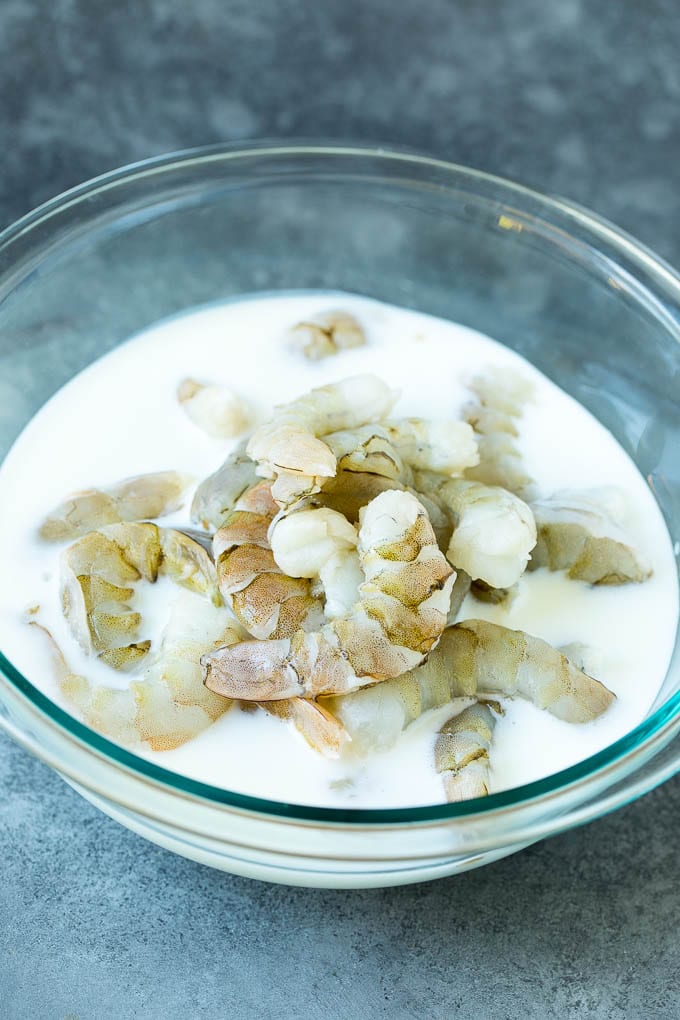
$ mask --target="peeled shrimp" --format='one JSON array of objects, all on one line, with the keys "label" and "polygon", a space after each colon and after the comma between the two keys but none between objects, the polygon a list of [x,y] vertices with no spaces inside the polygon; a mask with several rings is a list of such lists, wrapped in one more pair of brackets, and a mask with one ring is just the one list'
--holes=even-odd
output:
[{"label": "peeled shrimp", "polygon": [[530,382],[506,368],[489,369],[488,372],[472,380],[471,387],[478,400],[467,408],[466,417],[476,433],[479,452],[479,463],[466,471],[466,477],[490,485],[497,485],[528,499],[534,494],[534,482],[528,473],[516,440],[519,436],[518,422],[522,417],[524,405],[532,398],[533,387]]},{"label": "peeled shrimp", "polygon": [[258,481],[255,464],[244,451],[247,443],[243,442],[230,454],[218,470],[207,478],[198,486],[191,506],[191,519],[206,528],[217,529],[222,526],[226,517],[233,509],[238,499]]},{"label": "peeled shrimp", "polygon": [[231,438],[243,433],[248,428],[250,415],[246,403],[226,386],[214,384],[204,384],[192,378],[185,378],[180,384],[177,391],[177,399],[191,420],[208,435],[217,438]]},{"label": "peeled shrimp", "polygon": [[552,498],[533,501],[532,507],[538,530],[537,544],[532,554],[532,567],[546,566],[551,570],[566,570],[570,578],[582,580],[592,584],[615,585],[646,580],[651,574],[651,568],[633,548],[617,520],[621,512],[616,490],[596,489],[590,491],[556,493]]},{"label": "peeled shrimp", "polygon": [[[287,627],[289,635],[297,629],[300,617],[297,606],[298,589],[306,593],[310,611],[319,609],[311,594],[310,580],[320,576],[325,596],[325,613],[328,619],[354,604],[359,583],[363,579],[358,562],[356,529],[339,513],[326,509],[302,510],[276,521],[267,533],[268,523],[279,508],[265,495],[270,482],[262,482],[246,494],[245,503],[254,509],[244,512],[242,500],[234,516],[240,515],[242,533],[245,512],[252,514],[244,525],[252,527],[249,536],[262,544],[239,547],[255,568],[260,568],[262,553],[271,547],[273,559],[267,559],[267,566],[279,571],[275,591],[268,585],[270,595],[277,592],[281,598],[276,619],[278,637]],[[309,700],[292,698],[283,701],[260,702],[260,707],[270,714],[292,722],[314,749],[328,756],[337,756],[342,746],[349,738],[340,724],[324,708]],[[227,531],[234,537],[237,520],[215,536],[215,547],[218,552],[218,576],[228,602],[231,594],[225,590],[226,578],[236,579],[234,557],[220,551]],[[252,627],[253,609],[259,603],[252,598],[245,603],[231,602],[235,612]],[[277,607],[270,604],[264,615],[273,620]],[[256,509],[264,510],[263,520],[257,520]],[[271,578],[272,569],[262,575],[266,581]]]},{"label": "peeled shrimp", "polygon": [[454,573],[436,544],[435,535],[423,505],[409,493],[389,490],[376,497],[362,512],[359,534],[359,552],[365,579],[360,588],[360,597],[348,616],[328,623],[315,632],[297,631],[291,639],[263,642],[244,642],[203,657],[207,687],[219,693],[248,700],[277,700],[294,696],[314,697],[322,693],[342,693],[399,675],[421,663],[436,644],[446,623]]},{"label": "peeled shrimp", "polygon": [[311,592],[309,579],[289,576],[278,565],[271,549],[268,531],[279,509],[271,497],[271,482],[262,480],[242,494],[213,539],[213,550],[219,587],[222,595],[243,627],[253,636],[260,639],[288,638],[304,625],[318,625],[321,620],[320,604]]},{"label": "peeled shrimp", "polygon": [[365,346],[366,339],[363,329],[355,318],[347,312],[339,311],[331,311],[316,316],[312,319],[300,322],[291,329],[288,335],[292,346],[303,353],[309,360],[319,360],[338,353],[342,350]]},{"label": "peeled shrimp", "polygon": [[474,580],[480,579],[494,588],[508,588],[515,584],[526,568],[530,554],[536,542],[536,528],[530,508],[517,496],[502,488],[464,479],[442,479],[427,473],[416,474],[416,484],[440,500],[453,513],[454,527],[446,556],[456,568],[464,571]]},{"label": "peeled shrimp", "polygon": [[362,374],[316,389],[275,410],[271,419],[255,430],[247,446],[247,453],[258,465],[258,474],[276,479],[272,494],[280,506],[288,506],[302,496],[318,491],[324,479],[335,476],[337,466],[334,454],[320,436],[343,429],[350,429],[385,416],[394,402],[395,394],[376,376]]},{"label": "peeled shrimp", "polygon": [[360,753],[373,749],[387,749],[393,745],[401,732],[425,711],[443,706],[455,698],[485,695],[523,698],[560,719],[570,723],[587,722],[601,715],[615,699],[615,695],[602,684],[577,668],[567,657],[539,638],[481,620],[465,620],[445,630],[438,644],[425,663],[405,675],[343,697],[323,698],[322,703],[348,731],[354,749]]},{"label": "peeled shrimp", "polygon": [[326,508],[316,508],[297,511],[276,521],[270,531],[271,546],[275,561],[281,570],[291,578],[319,578],[325,594],[324,612],[327,619],[341,618],[348,614],[357,600],[359,587],[364,579],[357,550],[358,536],[356,528],[339,512]]},{"label": "peeled shrimp", "polygon": [[147,654],[150,644],[148,640],[137,641],[142,621],[141,614],[132,610],[133,585],[142,579],[153,584],[162,573],[183,587],[203,595],[216,606],[221,604],[214,567],[205,549],[180,532],[148,523],[127,523],[110,525],[85,535],[64,551],[61,560],[61,590],[63,611],[74,636],[84,650],[116,669],[129,669]]},{"label": "peeled shrimp", "polygon": [[497,702],[478,702],[450,718],[440,729],[435,742],[434,757],[436,772],[441,773],[447,801],[455,802],[488,795],[489,789],[489,752],[497,716],[502,711]]},{"label": "peeled shrimp", "polygon": [[161,517],[181,507],[185,493],[191,483],[189,476],[173,471],[167,471],[131,477],[104,489],[90,489],[75,493],[70,496],[47,516],[40,529],[40,537],[47,541],[56,542],[72,540],[93,530],[111,524],[140,521]]},{"label": "peeled shrimp", "polygon": [[476,441],[472,427],[466,421],[436,421],[418,418],[405,418],[383,422],[382,425],[395,448],[406,463],[414,469],[437,472],[449,476],[457,476],[479,463],[479,455]]},{"label": "peeled shrimp", "polygon": [[207,690],[203,684],[199,657],[216,646],[238,640],[243,634],[226,611],[188,593],[182,593],[173,607],[170,618],[161,638],[158,652],[143,675],[122,689],[96,684],[84,676],[73,673],[48,631],[41,627],[50,639],[57,682],[62,695],[79,713],[84,722],[95,730],[128,746],[146,742],[154,751],[171,750],[194,738],[230,708],[232,702]]}]

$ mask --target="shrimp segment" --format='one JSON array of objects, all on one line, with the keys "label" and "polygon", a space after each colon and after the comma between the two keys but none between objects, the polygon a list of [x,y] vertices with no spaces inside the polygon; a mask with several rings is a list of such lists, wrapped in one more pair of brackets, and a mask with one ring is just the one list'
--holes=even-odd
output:
[{"label": "shrimp segment", "polygon": [[293,347],[301,352],[310,360],[318,360],[337,354],[341,350],[359,347],[366,345],[366,338],[363,330],[359,323],[351,314],[341,311],[331,311],[316,316],[312,319],[300,322],[293,327],[288,334]]},{"label": "shrimp segment", "polygon": [[602,714],[615,699],[615,695],[602,684],[579,669],[564,655],[539,638],[481,620],[465,620],[446,631],[440,653],[454,676],[457,696],[475,696],[479,693],[522,697],[558,718],[571,723],[580,723],[592,720]]},{"label": "shrimp segment", "polygon": [[480,620],[467,620],[445,629],[437,646],[425,662],[405,675],[343,697],[322,698],[322,703],[342,724],[351,736],[353,749],[360,753],[392,747],[402,731],[427,710],[441,707],[456,698],[486,696],[520,697],[568,723],[588,722],[601,715],[615,699],[615,695],[599,682],[581,671],[566,656],[536,637]]},{"label": "shrimp segment", "polygon": [[188,593],[182,593],[174,606],[160,642],[158,653],[143,676],[122,689],[94,684],[87,678],[71,671],[61,651],[47,630],[32,620],[49,638],[57,681],[61,694],[78,712],[85,723],[99,732],[128,746],[146,743],[155,751],[171,750],[194,738],[231,707],[232,702],[207,690],[202,682],[202,673],[199,661],[202,654],[219,645],[238,640],[243,634],[224,608],[218,608]]},{"label": "shrimp segment", "polygon": [[73,494],[51,512],[42,524],[39,534],[45,541],[56,542],[67,541],[80,537],[97,528],[112,524],[140,521],[163,516],[179,508],[182,504],[184,495],[191,482],[190,476],[173,471],[167,471],[131,477],[104,489],[91,489]]},{"label": "shrimp segment", "polygon": [[532,398],[533,386],[529,381],[505,368],[490,370],[473,380],[470,387],[477,397],[477,402],[467,408],[466,418],[476,433],[479,452],[479,463],[466,471],[466,477],[490,485],[496,485],[529,499],[534,491],[534,483],[527,471],[516,441],[519,436],[518,422],[522,415],[524,405]]},{"label": "shrimp segment", "polygon": [[416,483],[435,495],[450,510],[455,523],[446,555],[455,567],[464,571],[474,580],[480,579],[494,588],[508,588],[515,584],[526,568],[531,551],[536,543],[536,528],[531,510],[519,497],[504,489],[464,479],[438,479],[427,472],[416,476]]},{"label": "shrimp segment", "polygon": [[240,497],[258,481],[256,466],[246,453],[244,442],[235,449],[217,471],[207,478],[198,486],[192,503],[191,512],[192,520],[206,528],[210,527],[216,529],[220,528]]},{"label": "shrimp segment", "polygon": [[479,452],[472,427],[465,421],[436,421],[418,418],[405,418],[381,423],[392,443],[405,462],[414,469],[437,472],[451,477],[461,475],[468,468],[473,467],[479,463]]},{"label": "shrimp segment", "polygon": [[261,639],[291,637],[300,626],[320,623],[320,604],[312,594],[309,579],[288,576],[278,565],[270,546],[269,529],[279,509],[271,495],[271,482],[263,480],[246,490],[213,538],[213,550],[219,587],[222,595],[244,628],[254,637]]},{"label": "shrimp segment", "polygon": [[356,601],[363,577],[357,551],[358,537],[356,529],[342,514],[328,508],[317,508],[298,511],[275,522],[270,532],[271,546],[277,566],[291,578],[319,578],[325,594],[324,611],[327,619],[333,619],[347,615]]},{"label": "shrimp segment", "polygon": [[651,569],[633,548],[617,520],[620,510],[616,490],[602,489],[580,492],[558,493],[548,499],[534,501],[532,505],[538,531],[538,540],[532,556],[532,567],[546,566],[551,570],[567,570],[569,578],[582,580],[595,585],[618,585],[632,582],[641,583],[651,575]]},{"label": "shrimp segment", "polygon": [[278,479],[272,492],[279,505],[288,506],[299,496],[318,491],[324,479],[334,477],[337,468],[336,459],[329,446],[318,437],[344,429],[351,429],[385,416],[394,403],[395,395],[377,376],[365,375],[352,377],[314,390],[275,410],[272,419],[255,430],[247,446],[247,453],[258,465],[258,474]]},{"label": "shrimp segment", "polygon": [[243,433],[249,425],[249,411],[244,401],[226,387],[218,384],[205,384],[191,378],[185,378],[179,385],[177,392],[177,399],[190,419],[207,434],[216,438],[230,438]]},{"label": "shrimp segment", "polygon": [[450,718],[440,729],[435,742],[434,759],[436,771],[441,774],[447,801],[454,802],[485,796],[489,793],[489,754],[497,715],[503,714],[498,702],[478,702]]},{"label": "shrimp segment", "polygon": [[130,602],[134,594],[134,584],[140,580],[154,583],[160,574],[167,575],[179,585],[204,596],[216,605],[221,604],[214,567],[206,551],[182,533],[150,523],[127,523],[107,526],[84,536],[63,552],[61,560],[61,590],[63,611],[75,638],[85,651],[98,657],[116,669],[130,669],[149,651],[149,641],[136,642],[142,622],[141,614],[132,610]]},{"label": "shrimp segment", "polygon": [[360,597],[348,616],[326,624],[316,632],[297,631],[291,639],[265,642],[244,642],[203,657],[207,687],[226,696],[259,701],[301,696],[311,698],[323,693],[344,693],[365,685],[398,676],[422,662],[436,644],[445,625],[455,573],[437,547],[434,532],[422,504],[409,493],[391,490],[376,497],[362,512],[359,536],[359,553],[365,580],[360,588]]}]

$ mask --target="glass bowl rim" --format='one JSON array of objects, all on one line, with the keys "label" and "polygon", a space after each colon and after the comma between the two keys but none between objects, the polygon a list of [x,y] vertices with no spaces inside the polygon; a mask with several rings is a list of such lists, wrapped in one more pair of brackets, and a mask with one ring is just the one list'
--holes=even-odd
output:
[{"label": "glass bowl rim", "polygon": [[[147,782],[157,784],[171,792],[208,802],[218,808],[233,808],[262,815],[313,822],[366,825],[452,821],[470,816],[503,814],[579,787],[583,788],[608,770],[617,770],[639,749],[665,746],[680,727],[680,690],[631,731],[590,757],[539,780],[467,802],[399,808],[333,808],[275,801],[240,793],[195,780],[148,761],[90,729],[53,702],[16,669],[0,650],[0,674],[40,715],[80,745]],[[57,214],[78,206],[92,196],[136,180],[188,166],[256,158],[326,157],[359,158],[402,164],[412,170],[429,168],[472,183],[483,183],[524,198],[576,224],[595,240],[605,240],[617,253],[648,273],[680,304],[680,274],[647,247],[605,219],[568,199],[547,195],[509,179],[401,147],[302,140],[263,140],[245,143],[217,144],[185,149],[145,159],[108,171],[49,199],[0,231],[0,256],[18,239]],[[672,330],[680,343],[680,328]]]}]

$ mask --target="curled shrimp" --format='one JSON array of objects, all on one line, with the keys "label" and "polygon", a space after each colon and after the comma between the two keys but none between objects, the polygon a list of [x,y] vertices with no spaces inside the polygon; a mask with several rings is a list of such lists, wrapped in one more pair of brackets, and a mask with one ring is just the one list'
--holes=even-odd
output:
[{"label": "curled shrimp", "polygon": [[255,464],[245,452],[246,443],[244,441],[231,453],[217,471],[204,480],[197,488],[191,507],[191,519],[205,528],[217,529],[221,527],[226,517],[233,509],[238,499],[258,481]]},{"label": "curled shrimp", "polygon": [[194,738],[231,707],[231,702],[210,692],[203,684],[199,657],[216,646],[238,640],[243,634],[226,611],[188,593],[182,593],[174,606],[160,642],[158,651],[144,674],[124,688],[96,684],[86,677],[72,672],[63,654],[47,629],[33,621],[49,638],[58,687],[62,695],[87,725],[108,737],[128,746],[146,743],[155,751],[171,750]]},{"label": "curled shrimp", "polygon": [[493,588],[504,589],[514,585],[525,570],[532,550],[536,543],[536,528],[531,510],[519,497],[502,488],[464,479],[442,479],[427,473],[416,475],[416,484],[437,497],[451,512],[455,524],[446,556],[456,568],[464,571],[474,580],[482,580]]},{"label": "curled shrimp", "polygon": [[131,607],[136,582],[142,580],[154,583],[162,573],[181,586],[204,596],[216,606],[221,605],[214,566],[207,553],[201,546],[180,532],[148,523],[125,523],[106,526],[80,538],[63,552],[61,559],[61,592],[63,612],[74,636],[83,649],[116,669],[130,669],[146,655],[150,647],[149,640],[137,641],[143,617]]},{"label": "curled shrimp", "polygon": [[621,512],[618,490],[597,489],[588,491],[556,493],[553,497],[532,502],[532,508],[537,526],[538,540],[532,555],[532,567],[546,566],[551,570],[566,570],[569,577],[599,585],[618,585],[631,582],[640,583],[651,575],[651,568],[634,549],[617,519]]},{"label": "curled shrimp", "polygon": [[363,329],[354,316],[344,311],[330,311],[318,315],[311,319],[299,322],[289,331],[288,336],[293,348],[300,351],[310,360],[319,360],[337,354],[342,350],[355,348],[366,345],[366,337]]},{"label": "curled shrimp", "polygon": [[410,493],[395,490],[382,493],[362,511],[359,535],[359,553],[365,580],[359,589],[360,598],[346,617],[325,624],[316,632],[297,631],[291,639],[263,642],[244,642],[203,657],[207,685],[212,691],[247,700],[276,700],[296,696],[312,698],[322,693],[342,693],[399,675],[419,664],[437,643],[446,622],[454,573],[439,548],[424,506]]},{"label": "curled shrimp", "polygon": [[213,538],[213,550],[220,592],[244,628],[254,637],[261,639],[290,637],[302,626],[317,625],[322,617],[319,602],[312,592],[309,579],[288,576],[277,563],[270,545],[269,530],[279,509],[271,496],[271,481],[262,480],[243,493]]},{"label": "curled shrimp", "polygon": [[522,455],[516,441],[519,436],[519,424],[525,404],[532,398],[533,386],[529,381],[507,369],[498,367],[476,378],[469,384],[477,399],[466,410],[467,421],[471,424],[477,437],[480,462],[466,471],[466,477],[490,485],[496,485],[529,499],[534,493],[534,483],[524,464]]},{"label": "curled shrimp", "polygon": [[204,384],[192,378],[184,378],[178,386],[177,399],[188,416],[202,431],[215,438],[231,438],[243,433],[249,425],[250,413],[245,401],[227,387],[216,384]]},{"label": "curled shrimp", "polygon": [[395,395],[377,376],[361,374],[314,390],[275,410],[271,419],[256,429],[248,443],[247,453],[258,465],[258,474],[276,479],[272,492],[279,505],[288,506],[300,497],[318,491],[324,479],[334,477],[337,468],[336,457],[320,436],[344,429],[350,429],[385,416],[394,403]]},{"label": "curled shrimp", "polygon": [[68,497],[46,517],[40,529],[40,537],[47,541],[56,542],[72,540],[97,528],[112,524],[140,521],[163,516],[181,507],[185,493],[191,483],[189,476],[173,471],[166,471],[130,477],[104,489],[90,489],[75,493]]},{"label": "curled shrimp", "polygon": [[360,753],[392,747],[402,731],[424,712],[444,705],[456,698],[486,696],[521,697],[567,723],[588,722],[603,714],[615,699],[615,695],[602,684],[582,671],[563,654],[539,638],[481,620],[466,620],[445,629],[437,646],[423,664],[402,676],[344,696],[323,698],[322,703],[342,724],[351,737],[353,749]]},{"label": "curled shrimp", "polygon": [[281,570],[291,578],[318,578],[324,590],[325,599],[324,612],[327,619],[334,619],[346,616],[358,598],[358,589],[364,578],[357,549],[358,541],[357,529],[339,512],[327,508],[301,509],[274,522],[270,532],[271,546],[275,561]]},{"label": "curled shrimp", "polygon": [[435,742],[434,753],[435,770],[442,776],[447,802],[455,802],[485,796],[489,793],[489,753],[497,716],[503,713],[498,702],[478,702],[448,719],[440,729]]},{"label": "curled shrimp", "polygon": [[[358,562],[356,529],[339,513],[326,509],[300,510],[271,524],[278,509],[266,492],[271,483],[262,481],[238,503],[231,522],[214,538],[218,558],[218,579],[225,597],[241,621],[254,631],[253,618],[266,621],[267,630],[276,620],[275,636],[287,636],[295,631],[300,621],[299,603],[302,597],[308,613],[319,608],[311,593],[311,580],[319,578],[324,589],[326,616],[340,615],[355,601],[359,583],[363,579]],[[299,698],[291,698],[283,701],[259,702],[259,706],[271,715],[291,721],[312,747],[327,756],[335,757],[349,738],[343,728],[330,713],[315,702]],[[265,573],[256,573],[249,586],[237,593],[226,590],[239,579],[245,579],[240,566],[233,558],[237,548],[256,572],[262,569],[262,554],[267,552]],[[271,583],[271,573],[276,573],[277,585],[266,584],[264,598],[268,595],[273,601],[265,604],[259,586],[255,596],[247,594],[259,576]],[[236,532],[252,541],[223,553],[222,545],[239,537]],[[258,616],[258,608],[263,605],[265,611]]]}]

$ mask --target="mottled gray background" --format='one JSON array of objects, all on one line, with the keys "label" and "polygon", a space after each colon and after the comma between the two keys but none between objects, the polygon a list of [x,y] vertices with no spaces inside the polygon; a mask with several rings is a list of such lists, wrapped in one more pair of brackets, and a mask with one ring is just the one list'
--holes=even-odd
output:
[{"label": "mottled gray background", "polygon": [[[680,781],[673,782],[617,814],[480,871],[433,884],[373,892],[319,892],[267,886],[209,871],[147,844],[97,813],[49,771],[5,740],[0,740],[0,860],[0,1012],[9,1018],[289,1018],[547,1018],[677,1018],[680,1014],[678,847],[680,840]],[[680,10],[676,0],[554,0],[427,0],[219,0],[110,2],[106,0],[0,0],[0,225],[68,186],[122,163],[185,146],[266,136],[376,140],[407,145],[517,179],[590,205],[680,264],[679,211]]]}]

